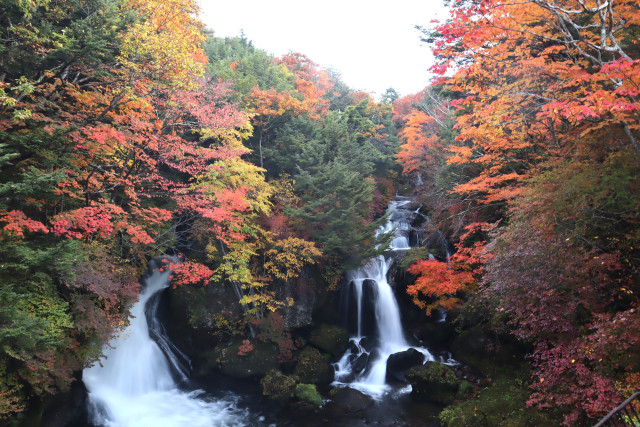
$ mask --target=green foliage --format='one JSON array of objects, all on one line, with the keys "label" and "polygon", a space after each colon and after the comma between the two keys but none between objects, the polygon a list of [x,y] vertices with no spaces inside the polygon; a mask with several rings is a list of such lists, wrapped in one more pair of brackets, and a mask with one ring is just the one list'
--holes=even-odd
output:
[{"label": "green foliage", "polygon": [[293,90],[293,74],[284,67],[275,63],[272,57],[264,51],[254,47],[252,43],[245,38],[227,37],[223,38],[209,37],[203,47],[209,60],[208,74],[214,78],[233,82],[234,88],[232,97],[241,102],[248,96],[253,88],[257,86],[265,90],[273,87],[279,92]]},{"label": "green foliage", "polygon": [[379,239],[374,239],[374,232],[387,218],[373,219],[372,203],[374,198],[375,181],[371,176],[376,168],[376,163],[384,158],[368,140],[358,142],[359,137],[356,126],[352,127],[354,114],[342,117],[336,114],[330,114],[326,123],[315,132],[298,157],[298,171],[295,176],[296,190],[301,196],[301,208],[287,210],[292,217],[302,220],[307,230],[314,230],[310,235],[321,243],[323,252],[327,255],[338,255],[350,261],[350,265],[357,264],[361,259],[370,257],[384,250],[384,244],[380,245],[389,236],[383,236]]},{"label": "green foliage", "polygon": [[448,406],[439,415],[440,421],[446,426],[467,426],[471,427],[480,426],[532,426],[556,426],[560,424],[546,417],[536,409],[528,408],[526,403],[529,395],[527,386],[516,381],[505,378],[494,382],[491,386],[480,391],[475,398]]},{"label": "green foliage", "polygon": [[399,263],[398,266],[403,269],[406,270],[418,260],[424,260],[429,259],[431,254],[428,248],[424,247],[419,247],[417,248],[413,248],[409,250]]}]

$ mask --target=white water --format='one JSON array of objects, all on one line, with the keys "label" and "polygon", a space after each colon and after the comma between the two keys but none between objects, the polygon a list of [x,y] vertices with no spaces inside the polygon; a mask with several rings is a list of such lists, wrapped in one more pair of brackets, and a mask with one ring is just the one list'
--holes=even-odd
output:
[{"label": "white water", "polygon": [[[370,260],[367,264],[360,268],[347,273],[347,279],[355,288],[358,327],[356,336],[350,338],[359,350],[358,355],[364,353],[370,355],[361,345],[362,335],[362,314],[363,286],[366,279],[374,282],[374,296],[375,318],[379,341],[379,345],[375,350],[378,355],[377,359],[368,361],[368,368],[356,375],[354,381],[347,381],[353,376],[352,369],[354,354],[349,349],[335,366],[335,385],[348,385],[374,397],[380,397],[391,389],[386,383],[386,366],[388,357],[395,353],[405,351],[412,347],[406,340],[402,327],[399,308],[392,289],[387,280],[387,274],[394,261],[393,256],[388,259],[381,255]],[[390,247],[393,251],[410,250],[408,235],[410,228],[410,216],[398,212],[397,208],[408,203],[408,201],[392,201],[388,210],[391,214],[387,223],[377,233],[381,233],[396,230]],[[424,354],[426,361],[431,361],[435,359],[427,349],[419,347],[413,347]]]},{"label": "white water", "polygon": [[[150,336],[145,309],[152,296],[169,285],[169,271],[155,271],[146,280],[138,301],[131,309],[132,318],[129,326],[122,331],[103,349],[104,359],[83,371],[83,380],[89,392],[89,399],[92,421],[95,425],[114,427],[199,427],[243,425],[242,417],[231,400],[219,400],[207,399],[201,390],[186,392],[179,389],[173,378],[170,362],[181,379],[187,378],[184,369],[179,366],[178,360],[185,355],[169,351],[170,361]],[[150,306],[152,323],[156,323],[155,306]],[[172,344],[164,337],[160,342],[171,350]]]}]

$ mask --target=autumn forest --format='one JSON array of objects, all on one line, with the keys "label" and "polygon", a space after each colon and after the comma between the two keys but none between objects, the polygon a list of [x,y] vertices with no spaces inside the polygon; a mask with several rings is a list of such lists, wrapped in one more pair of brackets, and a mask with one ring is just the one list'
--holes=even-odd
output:
[{"label": "autumn forest", "polygon": [[166,296],[167,334],[193,361],[194,376],[226,375],[254,385],[259,399],[312,413],[336,396],[331,369],[350,344],[338,306],[349,272],[376,256],[388,256],[393,232],[376,232],[389,220],[388,204],[404,196],[417,215],[410,226],[416,242],[403,253],[391,280],[406,328],[426,344],[450,351],[455,363],[442,364],[455,385],[450,399],[424,398],[408,374],[413,399],[437,405],[433,425],[457,426],[504,425],[592,425],[640,388],[640,6],[636,0],[523,0],[449,0],[449,19],[421,27],[417,33],[436,57],[431,84],[418,93],[402,97],[390,87],[379,99],[346,86],[338,74],[298,52],[275,58],[243,37],[221,38],[201,23],[195,0],[0,0],[0,422],[10,425],[49,425],[47,408],[82,382],[82,371],[98,361],[108,340],[128,325],[149,261],[156,258],[171,275]]}]

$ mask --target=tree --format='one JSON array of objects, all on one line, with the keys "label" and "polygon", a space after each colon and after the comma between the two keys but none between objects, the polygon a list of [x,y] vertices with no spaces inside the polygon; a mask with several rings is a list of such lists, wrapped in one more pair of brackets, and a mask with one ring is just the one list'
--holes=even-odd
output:
[{"label": "tree", "polygon": [[[466,169],[453,190],[472,207],[504,225],[493,232],[484,252],[493,256],[487,260],[478,298],[486,298],[496,310],[495,317],[506,315],[515,335],[531,343],[535,385],[530,404],[562,410],[566,425],[582,423],[611,409],[620,397],[618,390],[632,388],[637,374],[635,351],[627,351],[637,339],[635,328],[627,334],[611,323],[608,334],[620,338],[621,353],[616,353],[605,336],[597,346],[595,332],[603,333],[604,322],[632,318],[636,310],[637,270],[630,258],[636,256],[637,238],[636,172],[638,166],[637,133],[639,126],[635,93],[638,85],[637,2],[528,1],[513,3],[495,1],[453,3],[450,20],[426,35],[435,46],[434,52],[440,60],[433,70],[442,73],[455,68],[452,77],[438,81],[459,94],[451,104],[456,110],[457,143],[448,146],[447,164]],[[607,351],[617,355],[607,360]]]}]

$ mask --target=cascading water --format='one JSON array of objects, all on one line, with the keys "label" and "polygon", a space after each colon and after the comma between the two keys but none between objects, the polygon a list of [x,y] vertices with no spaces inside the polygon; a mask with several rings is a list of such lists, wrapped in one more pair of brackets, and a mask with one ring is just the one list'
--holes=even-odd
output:
[{"label": "cascading water", "polygon": [[[187,372],[183,362],[189,361],[167,338],[156,314],[158,293],[169,286],[169,271],[161,271],[155,263],[152,274],[144,280],[144,285],[138,301],[131,309],[132,318],[128,327],[120,332],[103,350],[104,359],[83,371],[83,380],[89,392],[89,410],[92,423],[100,426],[173,427],[184,426],[195,427],[237,425],[244,425],[245,414],[235,408],[233,399],[210,399],[200,390],[188,392],[179,389],[173,375],[185,381]],[[150,336],[150,330],[160,344]]]},{"label": "cascading water", "polygon": [[[398,305],[392,289],[387,280],[387,274],[394,261],[394,256],[386,258],[382,255],[371,260],[361,268],[348,272],[347,277],[349,284],[346,295],[348,300],[352,300],[355,304],[347,302],[348,307],[356,306],[356,326],[352,335],[350,348],[335,366],[335,385],[348,385],[375,397],[383,395],[389,388],[387,384],[387,361],[392,354],[403,352],[412,348],[423,354],[425,362],[435,359],[426,348],[410,346],[404,335]],[[410,201],[397,198],[390,205],[388,209],[390,213],[389,220],[377,233],[395,231],[390,249],[396,252],[410,249],[409,236],[411,219],[415,213],[401,208]],[[373,305],[373,313],[368,312]],[[371,321],[375,323],[372,328]]]}]

